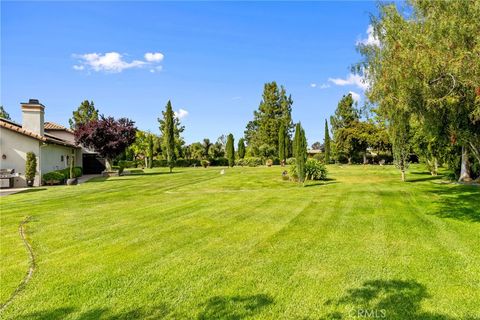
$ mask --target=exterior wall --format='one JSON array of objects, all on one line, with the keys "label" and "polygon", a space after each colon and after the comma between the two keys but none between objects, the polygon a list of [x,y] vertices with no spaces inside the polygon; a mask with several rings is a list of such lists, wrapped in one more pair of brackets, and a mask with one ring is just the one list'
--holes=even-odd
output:
[{"label": "exterior wall", "polygon": [[75,142],[73,133],[67,131],[61,130],[50,130],[46,129],[45,132],[46,133],[59,138],[63,140],[69,141],[69,142],[73,143]]},{"label": "exterior wall", "polygon": [[[75,143],[75,141],[73,133],[67,131],[59,130],[45,130],[45,132],[51,135],[72,143]],[[83,155],[82,149],[77,149],[75,153],[75,166],[78,166],[83,167],[83,160],[82,153]]]},{"label": "exterior wall", "polygon": [[44,174],[52,171],[64,169],[69,167],[69,162],[67,161],[67,157],[70,158],[74,148],[61,146],[53,144],[46,144],[41,147],[41,173]]},{"label": "exterior wall", "polygon": [[[25,172],[26,152],[34,152],[37,157],[37,172],[34,185],[39,186],[41,181],[40,176],[40,141],[4,128],[0,128],[0,168],[5,169],[14,169],[15,173],[19,173],[21,176],[14,178],[14,187],[22,187],[26,186],[26,182],[24,174]],[[8,186],[8,180],[4,180],[2,179],[0,183],[4,186]],[[3,155],[5,155],[7,159],[2,159]]]}]

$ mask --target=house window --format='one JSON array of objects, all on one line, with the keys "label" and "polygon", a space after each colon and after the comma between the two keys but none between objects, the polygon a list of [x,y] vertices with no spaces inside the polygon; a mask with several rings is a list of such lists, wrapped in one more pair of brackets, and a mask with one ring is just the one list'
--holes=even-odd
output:
[{"label": "house window", "polygon": [[64,156],[62,154],[61,156],[61,162],[65,161],[64,160]]}]

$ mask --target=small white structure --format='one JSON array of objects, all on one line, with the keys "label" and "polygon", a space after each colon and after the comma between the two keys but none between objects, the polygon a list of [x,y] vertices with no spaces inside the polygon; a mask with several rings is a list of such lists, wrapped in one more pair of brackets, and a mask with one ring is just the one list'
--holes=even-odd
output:
[{"label": "small white structure", "polygon": [[[44,122],[44,112],[45,106],[41,104],[38,100],[30,99],[28,103],[21,103],[22,113],[22,125],[18,124],[12,121],[0,118],[0,169],[13,169],[17,175],[14,179],[14,187],[21,187],[26,186],[26,181],[24,176],[26,160],[26,154],[31,151],[36,155],[37,161],[37,173],[35,179],[34,185],[37,186],[41,185],[41,179],[42,175],[48,172],[61,169],[68,168],[72,157],[72,152],[75,156],[75,166],[82,166],[82,149],[75,145],[72,131],[62,126],[50,122]],[[1,187],[8,186],[8,180],[1,180]]]}]

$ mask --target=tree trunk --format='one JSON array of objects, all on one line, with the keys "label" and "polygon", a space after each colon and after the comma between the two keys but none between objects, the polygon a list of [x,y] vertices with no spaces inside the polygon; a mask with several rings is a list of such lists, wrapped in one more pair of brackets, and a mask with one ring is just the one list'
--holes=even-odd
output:
[{"label": "tree trunk", "polygon": [[405,171],[403,168],[401,171],[401,178],[404,183],[406,180],[406,176]]},{"label": "tree trunk", "polygon": [[351,157],[348,157],[348,164],[351,165]]},{"label": "tree trunk", "polygon": [[112,160],[110,158],[106,157],[105,160],[106,171],[108,172],[112,171]]},{"label": "tree trunk", "polygon": [[469,144],[471,148],[472,152],[479,163],[480,165],[480,149],[476,148],[477,147],[473,144],[475,143],[469,142]]},{"label": "tree trunk", "polygon": [[470,174],[470,170],[468,148],[462,145],[461,169],[459,181],[460,182],[468,182],[472,181]]},{"label": "tree trunk", "polygon": [[367,164],[366,150],[363,155],[363,163],[364,165]]}]

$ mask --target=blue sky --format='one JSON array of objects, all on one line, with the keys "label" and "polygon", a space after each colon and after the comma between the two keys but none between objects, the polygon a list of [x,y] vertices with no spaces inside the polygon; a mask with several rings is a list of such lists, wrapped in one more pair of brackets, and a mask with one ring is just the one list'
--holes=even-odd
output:
[{"label": "blue sky", "polygon": [[21,121],[19,103],[37,97],[46,107],[46,120],[66,125],[72,112],[83,99],[93,100],[103,114],[134,119],[138,128],[158,133],[157,118],[170,98],[176,111],[182,110],[182,122],[186,127],[184,138],[189,143],[208,137],[213,140],[223,133],[233,133],[237,141],[259,104],[264,83],[273,80],[285,86],[293,98],[293,117],[295,122],[301,121],[306,131],[309,144],[324,140],[324,118],[329,118],[342,95],[352,91],[363,97],[362,83],[350,75],[350,66],[360,58],[354,47],[357,41],[375,41],[367,33],[370,13],[376,13],[376,2],[166,2],[1,2],[1,103],[15,120]]}]

